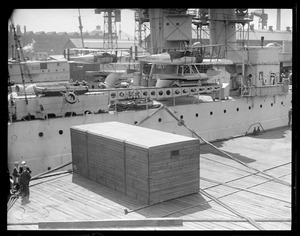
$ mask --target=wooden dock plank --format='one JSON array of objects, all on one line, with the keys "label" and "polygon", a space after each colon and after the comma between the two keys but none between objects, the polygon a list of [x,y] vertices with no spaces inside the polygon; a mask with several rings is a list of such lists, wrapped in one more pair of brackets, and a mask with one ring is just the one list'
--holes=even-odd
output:
[{"label": "wooden dock plank", "polygon": [[[97,199],[91,198],[89,197],[89,193],[88,191],[84,192],[84,189],[80,190],[80,189],[77,190],[72,192],[68,192],[64,193],[64,197],[59,199],[62,201],[66,201],[64,205],[68,208],[73,206],[79,213],[82,212],[86,213],[85,212],[89,215],[95,216],[95,219],[101,218],[118,217],[118,214],[119,216],[121,212],[123,212],[122,206],[116,204],[112,201],[103,202],[101,197],[95,198]],[[48,189],[45,191],[50,191],[52,186],[48,186]]]}]

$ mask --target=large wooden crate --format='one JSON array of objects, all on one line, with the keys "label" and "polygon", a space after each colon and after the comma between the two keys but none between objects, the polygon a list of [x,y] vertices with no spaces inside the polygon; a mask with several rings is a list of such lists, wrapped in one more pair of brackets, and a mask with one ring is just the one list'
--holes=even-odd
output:
[{"label": "large wooden crate", "polygon": [[200,168],[199,164],[200,144],[198,139],[155,130],[117,122],[102,122],[104,123],[90,124],[71,127],[71,144],[72,150],[73,172],[80,175],[123,193],[140,201],[150,204],[175,198],[198,192],[199,188],[199,182]]}]

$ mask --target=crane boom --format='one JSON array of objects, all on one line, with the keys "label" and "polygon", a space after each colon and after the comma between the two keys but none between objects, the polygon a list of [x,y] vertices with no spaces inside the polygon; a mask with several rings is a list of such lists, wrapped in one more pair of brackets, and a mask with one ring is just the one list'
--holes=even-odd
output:
[{"label": "crane boom", "polygon": [[113,49],[118,47],[117,42],[117,31],[116,22],[120,22],[121,20],[121,11],[117,9],[112,9],[108,8],[102,9],[96,8],[95,10],[95,14],[99,14],[104,13],[104,29],[103,44],[103,48],[108,49]]},{"label": "crane boom", "polygon": [[82,46],[83,47],[84,47],[84,43],[82,31],[83,26],[82,25],[81,18],[80,9],[78,9],[79,15],[78,19],[79,21],[79,27],[81,36]]}]

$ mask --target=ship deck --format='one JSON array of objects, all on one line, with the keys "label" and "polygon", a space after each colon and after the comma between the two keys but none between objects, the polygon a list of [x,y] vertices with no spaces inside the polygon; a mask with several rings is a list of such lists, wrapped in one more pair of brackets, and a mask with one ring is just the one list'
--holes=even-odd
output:
[{"label": "ship deck", "polygon": [[[291,180],[292,176],[291,143],[291,130],[286,127],[278,129],[269,131],[256,136],[246,136],[212,143],[217,147],[244,163],[245,165],[233,160],[206,144],[200,146],[200,189],[199,193],[186,196],[149,206],[139,202],[104,186],[71,173],[67,173],[31,181],[30,194],[30,203],[22,206],[19,198],[7,213],[7,230],[41,230],[41,228],[62,229],[63,226],[57,228],[50,222],[75,222],[71,229],[78,230],[291,230]],[[90,222],[89,226],[94,228],[84,228],[84,222]],[[275,179],[266,176],[262,173],[272,175]],[[180,219],[180,224],[173,219]],[[167,225],[163,219],[170,221]],[[262,171],[257,173],[253,168]],[[133,222],[141,222],[134,226]],[[126,208],[128,213],[124,214]],[[107,224],[107,220],[112,220]]]}]

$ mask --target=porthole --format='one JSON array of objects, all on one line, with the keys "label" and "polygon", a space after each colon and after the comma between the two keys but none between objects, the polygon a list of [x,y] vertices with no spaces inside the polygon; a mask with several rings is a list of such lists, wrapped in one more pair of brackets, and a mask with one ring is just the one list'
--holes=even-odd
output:
[{"label": "porthole", "polygon": [[195,116],[198,117],[198,113],[196,113]]},{"label": "porthole", "polygon": [[39,132],[38,136],[39,134],[39,137],[43,137],[43,132]]},{"label": "porthole", "polygon": [[213,112],[211,110],[210,115],[213,115]]},{"label": "porthole", "polygon": [[239,108],[236,108],[236,111],[239,111]]},{"label": "porthole", "polygon": [[168,89],[166,92],[167,95],[170,95],[171,93],[170,89],[169,91]]},{"label": "porthole", "polygon": [[283,101],[282,100],[281,105],[283,105]]},{"label": "porthole", "polygon": [[224,113],[226,113],[226,109],[225,108]]},{"label": "porthole", "polygon": [[251,110],[251,106],[247,107],[250,109],[248,110]]},{"label": "porthole", "polygon": [[137,124],[139,122],[135,121],[134,124]]},{"label": "porthole", "polygon": [[48,167],[47,169],[48,171],[51,170],[51,167]]},{"label": "porthole", "polygon": [[273,106],[273,103],[271,103],[271,106]]},{"label": "porthole", "polygon": [[180,119],[183,119],[183,115],[182,116],[181,114]]},{"label": "porthole", "polygon": [[63,134],[63,130],[59,130],[59,134],[62,135]]},{"label": "porthole", "polygon": [[160,118],[159,117],[158,122],[161,122],[163,120]]},{"label": "porthole", "polygon": [[260,108],[262,108],[262,104],[261,103]]}]

